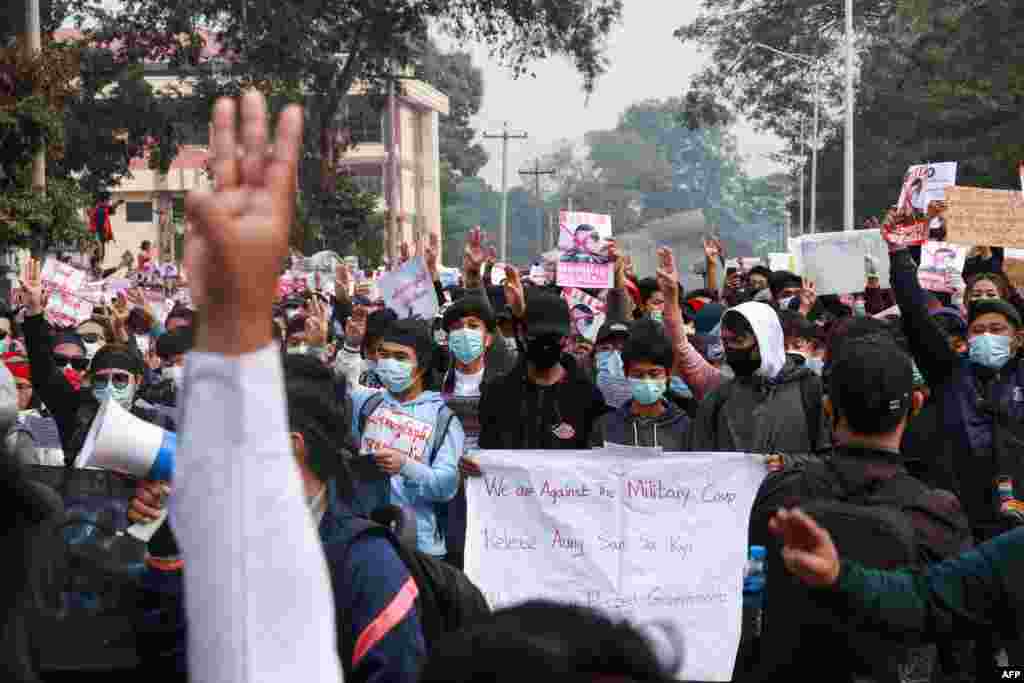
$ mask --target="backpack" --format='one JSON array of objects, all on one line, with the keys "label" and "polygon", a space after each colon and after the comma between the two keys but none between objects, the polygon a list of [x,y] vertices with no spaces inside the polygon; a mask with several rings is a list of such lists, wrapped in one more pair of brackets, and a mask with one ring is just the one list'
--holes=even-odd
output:
[{"label": "backpack", "polygon": [[[433,465],[448,433],[451,423],[456,417],[453,411],[446,405],[442,403],[437,415],[428,450],[428,465]],[[374,394],[366,400],[360,410],[358,425],[360,435],[364,434],[366,422],[369,418],[384,401],[386,395],[382,391]],[[436,521],[436,529],[439,538],[444,539],[448,527],[449,503],[434,503],[433,505]]]},{"label": "backpack", "polygon": [[[799,379],[799,386],[812,455],[831,447],[831,444],[819,444],[822,437],[821,431],[823,394],[823,388],[821,382],[809,381],[816,378],[814,374],[809,374]],[[728,381],[717,390],[712,409],[712,424],[717,428],[721,411],[731,395],[734,381]]]},{"label": "backpack", "polygon": [[[490,615],[490,609],[482,592],[465,574],[444,561],[402,544],[388,527],[363,518],[353,520],[354,531],[348,541],[343,553],[345,560],[354,545],[362,539],[375,536],[386,538],[409,572],[418,589],[417,606],[419,618],[428,654],[444,635],[460,630]],[[338,617],[340,643],[339,647],[347,679],[350,674],[355,637],[350,616],[346,614]]]}]

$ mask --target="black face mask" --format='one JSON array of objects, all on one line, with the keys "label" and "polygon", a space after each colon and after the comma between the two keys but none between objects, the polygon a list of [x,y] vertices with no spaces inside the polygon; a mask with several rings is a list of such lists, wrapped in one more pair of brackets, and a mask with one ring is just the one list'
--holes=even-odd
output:
[{"label": "black face mask", "polygon": [[760,356],[753,346],[751,349],[739,350],[725,349],[726,362],[737,376],[748,377],[754,374],[761,366],[761,361]]},{"label": "black face mask", "polygon": [[558,336],[546,336],[542,337],[526,339],[526,358],[539,370],[547,370],[553,367],[559,362],[562,353],[561,340]]}]

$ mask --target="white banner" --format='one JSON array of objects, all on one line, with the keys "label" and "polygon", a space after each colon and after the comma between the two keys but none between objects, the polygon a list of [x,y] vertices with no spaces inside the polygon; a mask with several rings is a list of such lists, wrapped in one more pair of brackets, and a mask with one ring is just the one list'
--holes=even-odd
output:
[{"label": "white banner", "polygon": [[599,609],[639,625],[668,620],[684,635],[684,666],[676,675],[683,681],[731,681],[740,637],[743,578],[748,554],[747,539],[750,510],[765,471],[761,456],[725,453],[675,453],[656,455],[648,451],[630,452],[622,448],[587,451],[480,451],[477,456],[485,476],[467,480],[468,524],[466,543],[466,574],[479,586],[495,609],[534,599],[549,599]]},{"label": "white banner", "polygon": [[415,318],[431,321],[437,315],[439,303],[433,283],[422,256],[411,260],[398,269],[381,276],[378,282],[378,287],[387,307],[392,309],[400,319]]}]

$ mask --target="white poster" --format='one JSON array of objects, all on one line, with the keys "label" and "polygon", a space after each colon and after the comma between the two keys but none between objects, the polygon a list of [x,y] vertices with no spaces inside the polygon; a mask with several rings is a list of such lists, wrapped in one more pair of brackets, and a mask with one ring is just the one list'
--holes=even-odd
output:
[{"label": "white poster", "polygon": [[955,186],[958,162],[945,162],[941,163],[915,165],[910,167],[904,177],[897,205],[904,211],[912,211],[918,213],[925,213],[929,202],[934,201],[943,201],[945,197],[945,188]]},{"label": "white poster", "polygon": [[565,287],[576,287],[590,289],[607,289],[613,286],[614,266],[610,261],[608,254],[612,232],[611,218],[609,215],[562,211],[559,218],[560,223],[559,240],[559,258],[557,266],[557,285]]},{"label": "white poster", "polygon": [[863,291],[869,274],[878,277],[882,287],[887,287],[889,280],[889,260],[888,249],[878,230],[858,230],[847,232],[820,233],[803,236],[797,244],[798,258],[802,276],[815,283],[817,295],[843,294]]},{"label": "white poster", "polygon": [[943,242],[929,241],[922,244],[921,263],[918,270],[918,280],[923,288],[935,292],[954,293],[954,282],[963,271],[969,247]]},{"label": "white poster", "polygon": [[466,573],[481,589],[494,609],[533,599],[548,599],[596,608],[639,625],[669,620],[683,634],[684,666],[676,675],[682,681],[731,681],[740,636],[743,575],[748,555],[747,538],[751,506],[766,471],[759,456],[727,453],[669,453],[654,457],[626,453],[619,448],[588,451],[481,451],[477,456],[485,476],[467,480],[468,524],[466,543]]},{"label": "white poster", "polygon": [[796,262],[794,257],[788,253],[769,253],[769,269],[773,271],[781,271],[796,272]]},{"label": "white poster", "polygon": [[382,404],[367,418],[361,441],[360,454],[372,454],[383,448],[393,449],[407,454],[418,462],[424,462],[425,453],[434,427],[434,423],[423,421]]},{"label": "white poster", "polygon": [[563,297],[569,306],[572,331],[587,338],[590,342],[595,342],[598,333],[606,318],[606,306],[604,302],[578,289],[571,288],[563,290]]},{"label": "white poster", "polygon": [[439,305],[433,282],[422,257],[415,257],[396,270],[386,273],[379,278],[378,286],[386,306],[394,311],[400,319],[415,318],[432,321],[437,314]]}]

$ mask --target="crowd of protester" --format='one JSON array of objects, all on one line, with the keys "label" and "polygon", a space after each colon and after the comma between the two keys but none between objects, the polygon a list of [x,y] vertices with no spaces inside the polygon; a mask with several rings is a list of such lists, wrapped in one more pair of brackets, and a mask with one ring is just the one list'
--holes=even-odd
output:
[{"label": "crowd of protester", "polygon": [[[981,680],[1001,657],[1024,667],[1022,593],[1016,583],[1024,505],[1013,486],[1024,486],[1023,299],[1004,274],[1001,248],[981,248],[966,263],[959,297],[926,292],[918,282],[914,250],[890,243],[891,283],[870,276],[854,297],[821,296],[797,274],[760,267],[717,275],[724,256],[719,242],[706,244],[705,288],[684,292],[672,251],[660,248],[656,276],[639,279],[613,244],[614,287],[587,292],[606,305],[607,319],[592,340],[578,333],[559,287],[508,266],[502,286],[491,286],[494,263],[478,230],[466,240],[459,283],[442,286],[436,237],[414,247],[432,277],[441,308],[437,320],[399,319],[346,264],[336,268],[334,293],[277,294],[294,200],[293,173],[302,124],[294,109],[282,114],[274,157],[266,156],[265,105],[252,95],[242,98],[240,138],[235,133],[236,104],[223,101],[214,113],[216,190],[189,198],[188,276],[192,302],[158,317],[139,292],[130,292],[72,329],[49,324],[39,262],[27,264],[17,297],[0,316],[0,425],[7,435],[0,473],[8,564],[0,660],[4,680],[42,680],[31,639],[32,540],[53,510],[29,473],[34,468],[73,468],[103,405],[112,401],[139,419],[180,435],[174,481],[139,480],[127,516],[141,525],[173,514],[148,541],[138,580],[137,671],[171,681],[425,681],[554,679],[668,680],[672,672],[656,642],[633,628],[587,609],[537,602],[498,612],[440,633],[409,553],[434,571],[460,571],[465,563],[466,479],[481,475],[477,449],[576,450],[615,444],[679,451],[762,453],[770,470],[752,509],[749,537],[807,584],[802,590],[835,621],[830,639],[773,638],[802,615],[768,589],[762,649],[739,658],[735,680],[793,681],[799,674],[882,681],[876,661],[835,634],[852,624],[902,644],[943,643],[931,680]],[[905,522],[913,550],[908,564],[841,559],[825,522],[797,509],[824,502],[889,511]],[[434,426],[421,457],[387,446],[374,415],[388,409]],[[405,547],[366,531],[365,519],[391,507],[406,514]]]}]

